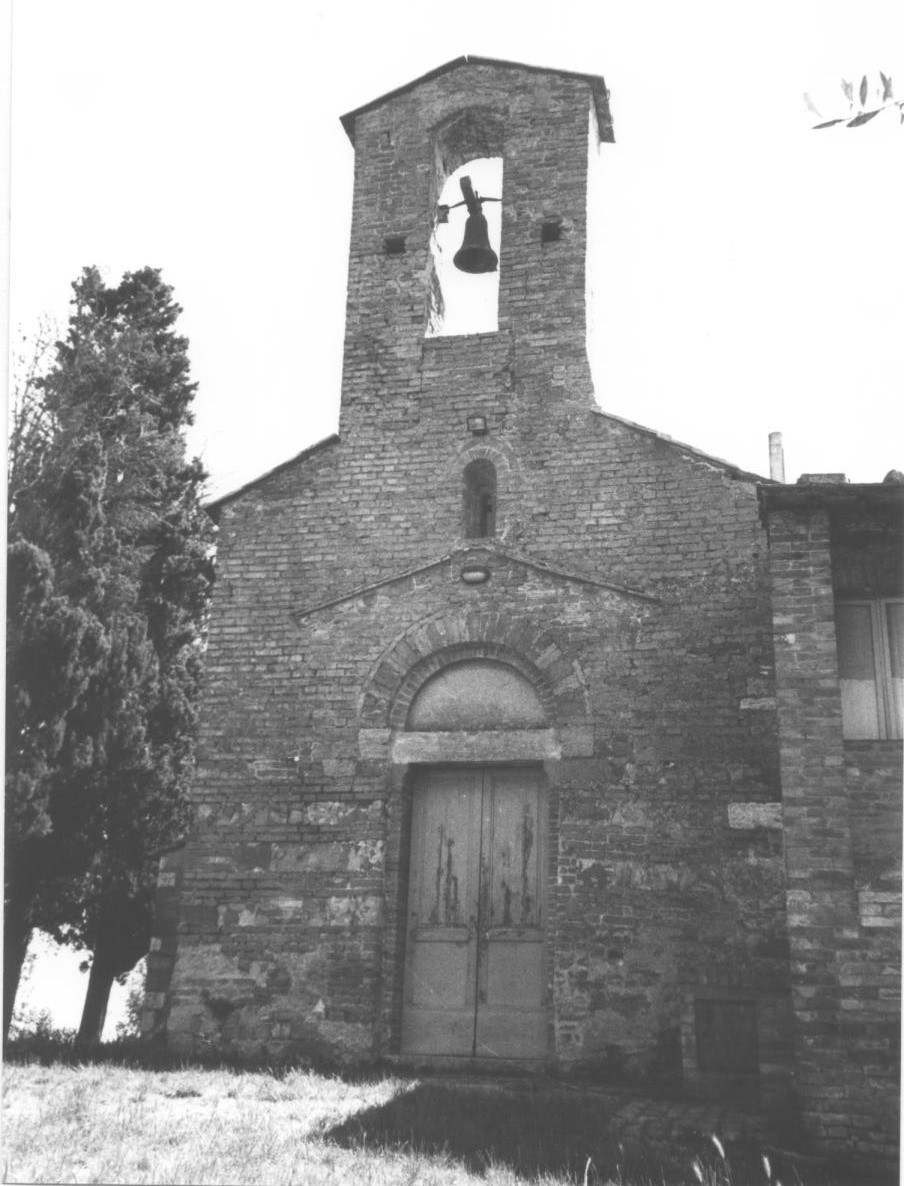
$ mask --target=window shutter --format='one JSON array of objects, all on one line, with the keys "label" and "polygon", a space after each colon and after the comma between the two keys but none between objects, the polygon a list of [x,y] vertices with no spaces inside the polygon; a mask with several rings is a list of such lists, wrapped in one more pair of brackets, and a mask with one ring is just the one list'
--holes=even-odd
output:
[{"label": "window shutter", "polygon": [[901,738],[904,733],[904,602],[887,602],[885,606],[889,656],[891,715],[891,737]]},{"label": "window shutter", "polygon": [[870,605],[866,604],[836,604],[835,618],[839,675],[842,705],[843,735],[849,739],[867,739],[880,737],[880,714]]}]

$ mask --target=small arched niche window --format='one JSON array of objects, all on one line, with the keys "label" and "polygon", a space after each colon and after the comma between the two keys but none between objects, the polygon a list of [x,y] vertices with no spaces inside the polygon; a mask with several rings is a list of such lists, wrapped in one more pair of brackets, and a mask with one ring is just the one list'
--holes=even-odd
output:
[{"label": "small arched niche window", "polygon": [[478,458],[468,463],[463,472],[463,529],[466,538],[483,538],[495,535],[496,525],[496,470],[492,462],[484,458]]}]

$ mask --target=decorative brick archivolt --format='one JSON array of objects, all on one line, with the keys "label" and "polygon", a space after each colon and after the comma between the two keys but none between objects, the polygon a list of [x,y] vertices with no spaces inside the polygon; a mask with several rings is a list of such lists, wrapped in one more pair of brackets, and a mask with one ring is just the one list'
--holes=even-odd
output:
[{"label": "decorative brick archivolt", "polygon": [[483,659],[507,664],[530,681],[553,724],[583,724],[590,719],[590,702],[586,677],[577,658],[565,653],[549,633],[499,612],[469,610],[433,615],[415,624],[389,646],[372,670],[358,708],[362,728],[404,731],[411,703],[425,682],[448,665],[467,660]]},{"label": "decorative brick archivolt", "polygon": [[458,168],[471,159],[504,156],[505,113],[501,108],[482,105],[474,105],[457,110],[444,118],[432,131],[435,155],[435,184],[437,193],[441,190],[444,182]]},{"label": "decorative brick archivolt", "polygon": [[534,483],[529,480],[517,455],[513,449],[497,440],[484,437],[466,442],[448,459],[441,474],[440,484],[449,488],[461,485],[466,468],[474,461],[487,460],[495,467],[497,484],[496,497],[496,535],[501,538],[507,538],[517,526],[524,504],[533,500],[535,496]]},{"label": "decorative brick archivolt", "polygon": [[408,672],[396,691],[390,708],[389,725],[392,730],[407,729],[409,711],[414,700],[431,677],[453,664],[466,661],[483,660],[504,664],[525,677],[535,690],[541,703],[548,715],[554,715],[554,692],[544,674],[534,665],[508,647],[491,641],[453,643],[425,656]]},{"label": "decorative brick archivolt", "polygon": [[441,476],[444,482],[452,480],[463,472],[466,466],[471,462],[478,459],[487,459],[493,463],[499,476],[520,484],[524,482],[524,473],[520,461],[512,448],[498,441],[485,438],[479,438],[462,445],[446,463]]}]

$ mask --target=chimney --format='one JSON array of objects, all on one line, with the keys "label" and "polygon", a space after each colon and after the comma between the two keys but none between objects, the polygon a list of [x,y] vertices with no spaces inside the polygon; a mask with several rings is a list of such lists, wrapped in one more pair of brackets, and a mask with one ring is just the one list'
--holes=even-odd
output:
[{"label": "chimney", "polygon": [[769,470],[771,479],[781,483],[785,483],[785,475],[784,456],[781,432],[771,432],[769,436]]}]

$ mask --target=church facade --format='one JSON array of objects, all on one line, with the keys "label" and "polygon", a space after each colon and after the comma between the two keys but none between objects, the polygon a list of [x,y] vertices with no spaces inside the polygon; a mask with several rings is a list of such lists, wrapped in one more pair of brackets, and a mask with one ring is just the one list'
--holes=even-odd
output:
[{"label": "church facade", "polygon": [[[894,1108],[900,897],[900,751],[893,699],[900,684],[900,485],[774,484],[598,409],[586,355],[588,184],[600,149],[613,135],[602,78],[464,57],[344,117],[356,158],[340,432],[217,503],[218,576],[212,612],[192,836],[162,862],[146,1024],[178,1054],[512,1068],[678,1079],[691,1091],[740,1087],[770,1099],[792,1099],[819,1140],[886,1155],[897,1141]],[[838,677],[832,573],[844,569],[854,605],[880,606],[845,618],[849,667],[867,633],[882,653],[883,726],[851,743],[841,714],[862,716],[867,692]],[[500,223],[497,272],[455,279],[439,244],[445,227],[479,236],[481,211]],[[455,332],[456,283],[487,289],[488,327]],[[462,206],[448,191],[490,159],[497,191]]]}]

